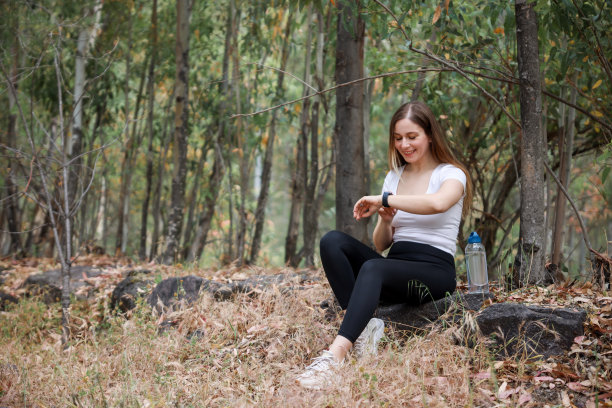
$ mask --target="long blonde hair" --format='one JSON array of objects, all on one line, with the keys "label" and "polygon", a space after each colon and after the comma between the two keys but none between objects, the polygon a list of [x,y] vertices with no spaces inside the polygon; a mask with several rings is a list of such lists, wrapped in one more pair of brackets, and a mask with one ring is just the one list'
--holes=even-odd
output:
[{"label": "long blonde hair", "polygon": [[463,216],[468,213],[472,203],[473,193],[473,185],[469,174],[465,166],[455,157],[450,148],[447,140],[431,109],[425,103],[418,101],[406,103],[400,106],[391,118],[389,129],[388,164],[390,170],[397,172],[406,162],[402,156],[395,147],[395,127],[397,122],[403,119],[407,119],[420,126],[431,139],[431,153],[438,162],[451,164],[462,170],[466,176],[466,184],[465,195],[463,205]]}]

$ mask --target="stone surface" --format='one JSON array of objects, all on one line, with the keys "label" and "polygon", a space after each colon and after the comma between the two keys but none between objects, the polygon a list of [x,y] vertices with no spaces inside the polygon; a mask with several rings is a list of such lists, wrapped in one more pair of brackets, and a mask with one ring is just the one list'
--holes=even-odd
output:
[{"label": "stone surface", "polygon": [[393,305],[379,306],[375,312],[375,316],[393,325],[401,331],[408,332],[412,332],[423,330],[431,323],[436,321],[444,314],[444,321],[450,321],[454,322],[458,321],[465,310],[479,310],[483,305],[485,300],[493,297],[490,293],[484,294],[466,294],[459,292],[454,292],[453,294],[444,298],[417,306],[413,306],[408,304],[397,304]]},{"label": "stone surface", "polygon": [[[28,296],[32,296],[41,295],[41,299],[47,304],[61,301],[61,290],[62,286],[61,279],[61,269],[55,269],[39,274],[29,276],[24,283],[24,287],[26,287]],[[70,272],[70,285],[71,293],[73,293],[83,286],[88,285],[85,278],[90,278],[98,276],[103,272],[101,270],[90,266],[72,266]]]},{"label": "stone surface", "polygon": [[124,313],[136,307],[136,301],[140,298],[144,297],[149,293],[153,280],[148,276],[151,271],[145,270],[134,270],[128,272],[126,277],[116,286],[112,293],[110,301],[110,306],[111,310],[116,309]]},{"label": "stone surface", "polygon": [[553,308],[538,306],[527,306],[516,303],[501,303],[491,305],[479,313],[476,317],[478,327],[482,335],[488,336],[498,356],[514,356],[519,355],[530,358],[541,356],[545,358],[563,353],[570,348],[575,337],[583,335],[583,324],[586,318],[586,311],[582,309]]},{"label": "stone surface", "polygon": [[313,276],[307,272],[293,274],[255,275],[243,280],[230,281],[225,283],[210,280],[195,276],[188,276],[177,278],[169,278],[162,281],[156,286],[147,300],[150,306],[154,308],[159,312],[165,307],[174,307],[184,300],[188,305],[197,300],[201,291],[206,291],[213,294],[217,300],[226,300],[238,293],[257,293],[272,285],[288,285],[284,290],[290,290],[293,283],[300,284],[307,280],[313,279]]},{"label": "stone surface", "polygon": [[157,284],[148,298],[147,301],[151,307],[155,308],[159,311],[165,307],[172,307],[183,300],[186,300],[187,303],[192,303],[198,298],[201,287],[205,280],[201,277],[191,276],[168,278],[163,280]]},{"label": "stone surface", "polygon": [[19,299],[9,294],[0,291],[0,311],[5,310],[7,305],[10,303],[17,303]]}]

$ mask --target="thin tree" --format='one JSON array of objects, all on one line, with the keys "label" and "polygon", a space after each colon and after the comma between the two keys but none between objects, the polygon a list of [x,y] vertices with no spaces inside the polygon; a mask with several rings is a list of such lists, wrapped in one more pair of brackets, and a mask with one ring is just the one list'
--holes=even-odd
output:
[{"label": "thin tree", "polygon": [[[265,218],[265,213],[269,192],[271,178],[274,153],[274,145],[276,138],[276,131],[278,112],[276,109],[272,114],[265,144],[265,149],[262,173],[261,178],[261,187],[259,192],[255,214],[255,229],[251,244],[251,249],[248,263],[255,263],[259,254]],[[279,103],[283,94],[283,85],[288,58],[290,51],[289,47],[293,17],[291,10],[286,21],[281,50],[281,58],[280,69],[278,73],[275,92],[274,103]]]},{"label": "thin tree", "polygon": [[[559,140],[559,158],[560,162],[559,173],[559,179],[565,189],[568,189],[569,183],[569,178],[571,169],[572,153],[574,141],[576,111],[573,107],[569,107],[567,114],[562,116],[564,122]],[[551,261],[556,274],[556,280],[562,280],[561,267],[561,261],[563,234],[566,224],[566,206],[567,200],[559,188],[558,190],[555,208],[555,220],[553,232],[553,247]],[[577,97],[577,89],[572,87],[570,97],[570,102],[575,105]],[[577,75],[575,73],[573,83],[576,83]],[[561,111],[565,113],[565,105]]]},{"label": "thin tree", "polygon": [[542,104],[541,99],[541,79],[539,65],[538,28],[537,15],[534,8],[535,3],[527,0],[516,0],[515,7],[517,42],[518,67],[520,82],[520,107],[522,132],[521,145],[521,173],[520,188],[521,192],[520,229],[518,251],[515,259],[514,284],[542,283],[544,279],[544,258],[545,254],[544,241],[545,226],[544,173],[544,141],[541,131]]},{"label": "thin tree", "polygon": [[[298,246],[300,215],[304,204],[305,192],[307,181],[307,144],[309,128],[310,99],[305,99],[303,103],[300,118],[300,130],[296,146],[295,166],[291,181],[291,203],[290,207],[288,228],[285,243],[285,263],[291,266],[296,267],[301,259],[297,250]],[[308,96],[311,92],[311,88],[309,84],[311,81],[311,68],[312,19],[314,14],[311,5],[308,9],[307,22],[305,69],[303,79],[303,87],[302,96]]]},{"label": "thin tree", "polygon": [[151,18],[150,39],[152,50],[151,58],[149,64],[147,84],[148,106],[147,126],[148,140],[147,148],[145,177],[146,183],[144,200],[142,206],[139,257],[142,260],[146,259],[146,255],[148,219],[149,204],[152,187],[153,173],[153,147],[154,131],[153,126],[155,99],[155,68],[157,60],[158,34],[157,9],[157,0],[153,0]]},{"label": "thin tree", "polygon": [[188,83],[189,73],[189,23],[192,4],[190,0],[177,0],[176,6],[177,14],[176,48],[175,111],[174,146],[173,152],[174,164],[172,183],[171,201],[166,246],[162,259],[162,263],[169,264],[175,261],[182,228],[187,168],[186,164],[188,143],[189,93]]}]

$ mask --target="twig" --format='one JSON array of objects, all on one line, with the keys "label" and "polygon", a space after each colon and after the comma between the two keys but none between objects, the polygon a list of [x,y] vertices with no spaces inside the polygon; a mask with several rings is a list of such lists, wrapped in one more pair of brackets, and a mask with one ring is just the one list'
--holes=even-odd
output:
[{"label": "twig", "polygon": [[581,229],[583,236],[584,241],[589,251],[594,252],[589,240],[584,222],[574,202],[565,188],[558,178],[556,176],[553,171],[549,166],[545,159],[543,161],[546,169],[553,178],[557,184],[559,188],[563,193],[572,207],[578,219]]},{"label": "twig", "polygon": [[277,105],[261,110],[249,113],[239,114],[234,114],[230,116],[230,119],[241,117],[248,117],[275,110],[284,106],[290,105],[315,96],[321,95],[342,87],[347,86],[366,81],[382,78],[389,77],[411,73],[426,72],[438,72],[451,71],[451,69],[441,68],[421,68],[421,69],[390,72],[373,76],[365,77],[333,86],[329,88],[289,101]]},{"label": "twig", "polygon": [[245,65],[256,65],[264,68],[273,70],[290,76],[298,81],[315,92],[320,92],[316,88],[289,72],[278,68],[265,65],[261,63],[255,62],[248,62],[250,63],[245,63]]}]

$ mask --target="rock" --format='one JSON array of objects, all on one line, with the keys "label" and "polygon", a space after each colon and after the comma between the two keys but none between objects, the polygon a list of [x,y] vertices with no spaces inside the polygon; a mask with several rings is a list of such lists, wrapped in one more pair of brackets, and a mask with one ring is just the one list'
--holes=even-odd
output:
[{"label": "rock", "polygon": [[[29,276],[25,281],[23,286],[27,288],[27,295],[32,296],[41,295],[43,302],[48,304],[61,301],[61,290],[62,286],[61,279],[61,269],[55,269],[39,274]],[[70,270],[70,285],[71,293],[75,292],[80,288],[87,285],[86,278],[92,278],[100,275],[103,271],[89,266],[73,266]]]},{"label": "rock", "polygon": [[0,291],[0,311],[1,311],[5,310],[8,304],[11,303],[18,303],[18,298],[15,297],[9,294]]},{"label": "rock", "polygon": [[190,276],[170,278],[164,279],[156,286],[147,300],[148,303],[151,307],[161,311],[162,305],[166,307],[173,307],[184,299],[188,304],[193,302],[198,299],[200,288],[205,280],[200,277],[190,275]]},{"label": "rock", "polygon": [[540,356],[545,358],[563,353],[571,347],[574,338],[583,334],[583,324],[586,318],[586,311],[582,309],[570,309],[564,308],[556,309],[539,306],[527,306],[515,303],[500,303],[491,305],[479,313],[476,317],[476,321],[481,334],[489,337],[496,349],[498,356],[509,356],[522,355],[529,358]]},{"label": "rock", "polygon": [[110,310],[117,309],[124,313],[136,307],[136,302],[138,298],[145,297],[149,292],[149,288],[154,281],[146,276],[151,272],[147,270],[134,270],[128,272],[126,277],[116,286],[112,293],[110,301]]},{"label": "rock", "polygon": [[465,294],[456,291],[451,295],[444,298],[417,306],[413,306],[408,304],[400,304],[380,306],[376,309],[374,316],[379,318],[391,324],[401,331],[408,332],[413,332],[425,329],[431,323],[436,321],[444,314],[444,321],[450,321],[454,322],[458,321],[465,310],[479,310],[482,306],[485,300],[493,298],[493,294]]},{"label": "rock", "polygon": [[307,272],[293,274],[255,275],[243,280],[230,281],[225,283],[205,279],[195,276],[189,276],[178,278],[169,278],[164,280],[157,285],[147,300],[150,306],[160,312],[163,307],[174,307],[184,300],[187,304],[191,304],[197,300],[201,290],[211,293],[218,300],[226,300],[238,293],[253,293],[260,292],[273,285],[287,285],[285,290],[290,289],[292,283],[300,284],[307,280],[312,280],[313,276]]}]

